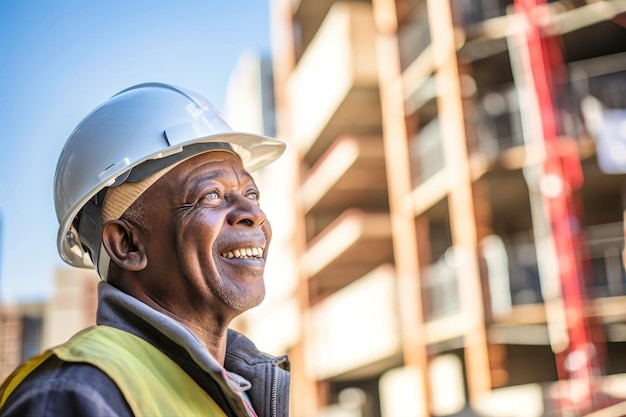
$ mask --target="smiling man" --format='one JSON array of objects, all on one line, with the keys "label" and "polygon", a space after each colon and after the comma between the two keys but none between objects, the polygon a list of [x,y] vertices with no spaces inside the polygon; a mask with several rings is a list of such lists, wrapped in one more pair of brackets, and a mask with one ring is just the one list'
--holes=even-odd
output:
[{"label": "smiling man", "polygon": [[276,139],[233,132],[209,103],[194,93],[173,86],[153,83],[132,87],[114,96],[83,119],[67,141],[59,160],[55,180],[55,202],[60,225],[58,239],[59,252],[64,261],[79,268],[95,265],[101,278],[96,326],[84,330],[66,342],[21,365],[0,387],[0,416],[134,416],[288,416],[289,383],[288,361],[259,352],[249,340],[228,328],[233,318],[263,301],[265,262],[271,237],[271,227],[259,203],[260,193],[250,173],[277,159],[284,150],[284,144]]}]

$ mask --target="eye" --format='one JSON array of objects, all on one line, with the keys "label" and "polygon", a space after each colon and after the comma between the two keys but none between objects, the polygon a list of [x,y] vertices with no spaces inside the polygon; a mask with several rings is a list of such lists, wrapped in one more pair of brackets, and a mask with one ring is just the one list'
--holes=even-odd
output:
[{"label": "eye", "polygon": [[211,199],[215,199],[220,198],[220,196],[218,192],[214,190],[207,193],[202,197],[204,198]]},{"label": "eye", "polygon": [[246,193],[246,198],[250,199],[250,200],[258,202],[260,198],[260,193],[256,190],[251,190]]},{"label": "eye", "polygon": [[218,204],[221,199],[221,194],[216,190],[211,190],[206,193],[200,198],[200,202],[206,204]]}]

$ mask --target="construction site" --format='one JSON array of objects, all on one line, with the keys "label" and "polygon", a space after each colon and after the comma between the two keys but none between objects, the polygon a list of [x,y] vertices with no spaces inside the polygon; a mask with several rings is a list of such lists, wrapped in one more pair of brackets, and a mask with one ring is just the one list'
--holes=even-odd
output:
[{"label": "construction site", "polygon": [[[291,415],[295,417],[417,417],[440,416],[525,417],[626,416],[626,276],[624,268],[624,215],[626,208],[626,0],[374,0],[370,1],[270,0],[271,59],[243,61],[228,102],[241,113],[232,124],[280,138],[289,145],[285,156],[259,173],[258,179],[274,233],[265,279],[269,294],[262,306],[245,314],[235,324],[262,348],[275,355],[288,354],[291,360]],[[94,315],[97,276],[60,271],[53,301],[44,305],[4,306],[0,323],[2,379],[24,358],[69,336],[70,329],[89,326]]]}]

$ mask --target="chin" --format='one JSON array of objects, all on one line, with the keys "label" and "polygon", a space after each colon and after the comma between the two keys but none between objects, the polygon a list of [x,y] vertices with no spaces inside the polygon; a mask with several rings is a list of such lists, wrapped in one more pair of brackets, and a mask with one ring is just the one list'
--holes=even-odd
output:
[{"label": "chin", "polygon": [[244,312],[261,304],[265,297],[265,287],[262,281],[258,285],[244,286],[244,288],[235,287],[223,288],[221,290],[221,298],[227,305],[240,312]]},{"label": "chin", "polygon": [[230,303],[231,307],[242,313],[246,311],[256,307],[260,305],[264,299],[264,295],[256,297],[243,298],[233,303]]},{"label": "chin", "polygon": [[262,303],[265,298],[266,293],[264,285],[262,285],[262,287],[259,291],[252,294],[248,294],[246,298],[245,296],[247,309],[253,308],[258,306]]}]

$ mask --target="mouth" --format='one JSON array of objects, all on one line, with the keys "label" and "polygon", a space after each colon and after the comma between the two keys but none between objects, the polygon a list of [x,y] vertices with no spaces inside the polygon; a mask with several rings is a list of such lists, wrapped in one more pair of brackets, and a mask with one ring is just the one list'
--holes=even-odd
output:
[{"label": "mouth", "polygon": [[241,247],[243,248],[238,248],[226,251],[220,254],[223,257],[230,259],[238,259],[263,258],[263,247]]}]

